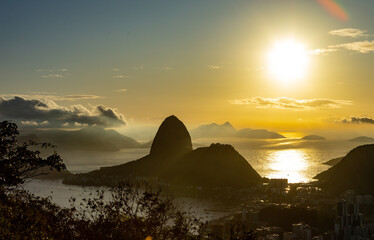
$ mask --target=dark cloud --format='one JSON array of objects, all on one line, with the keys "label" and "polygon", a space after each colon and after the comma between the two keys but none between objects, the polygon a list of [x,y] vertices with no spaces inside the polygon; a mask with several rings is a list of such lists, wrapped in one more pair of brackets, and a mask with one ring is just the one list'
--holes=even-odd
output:
[{"label": "dark cloud", "polygon": [[361,124],[359,123],[368,124],[374,124],[374,119],[369,117],[349,117],[351,118],[342,120],[342,123],[346,123]]},{"label": "dark cloud", "polygon": [[5,99],[0,97],[0,117],[16,121],[38,123],[48,122],[50,126],[60,126],[75,125],[79,124],[84,125],[97,125],[105,127],[111,127],[125,125],[124,117],[113,109],[103,106],[93,107],[89,109],[81,105],[74,105],[70,107],[66,107],[60,106],[51,100],[37,100],[35,99],[29,100],[19,97],[15,97],[11,99]]},{"label": "dark cloud", "polygon": [[100,105],[101,106],[97,106],[97,109],[101,115],[102,116],[115,120],[122,120],[123,122],[123,116],[120,114],[114,111],[113,109]]}]

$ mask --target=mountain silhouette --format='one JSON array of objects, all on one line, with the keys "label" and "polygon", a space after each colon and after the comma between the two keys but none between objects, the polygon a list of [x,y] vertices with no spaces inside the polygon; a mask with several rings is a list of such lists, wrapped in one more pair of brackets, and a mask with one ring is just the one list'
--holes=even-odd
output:
[{"label": "mountain silhouette", "polygon": [[150,154],[140,159],[116,166],[107,167],[103,167],[98,170],[83,174],[79,174],[66,178],[63,182],[68,184],[89,185],[110,185],[126,178],[147,177],[145,178],[154,177],[168,181],[170,183],[182,185],[209,186],[222,186],[245,187],[262,182],[261,177],[241,155],[230,145],[213,144],[209,147],[204,147],[192,150],[191,138],[184,124],[176,116],[170,116],[163,121],[156,134],[151,147]]},{"label": "mountain silhouette", "polygon": [[32,140],[36,142],[49,142],[59,147],[58,149],[73,151],[77,150],[90,151],[119,151],[120,149],[131,148],[139,148],[143,146],[135,140],[129,137],[123,135],[114,130],[107,130],[101,127],[95,126],[92,126],[72,131],[58,130],[32,130],[32,132],[24,134],[20,137],[20,141]]},{"label": "mountain silhouette", "polygon": [[255,129],[243,128],[245,129],[238,130],[237,133],[237,137],[255,139],[270,139],[285,138],[283,135],[263,129]]},{"label": "mountain silhouette", "polygon": [[223,124],[220,125],[216,123],[214,123],[202,125],[196,128],[191,130],[191,135],[195,138],[203,138],[224,137],[231,137],[236,135],[236,130],[228,121]]},{"label": "mountain silhouette", "polygon": [[354,142],[365,142],[367,143],[374,142],[374,138],[369,137],[365,136],[361,136],[354,138],[349,140],[349,141]]},{"label": "mountain silhouette", "polygon": [[374,179],[374,143],[369,145],[365,145],[359,146],[350,151],[340,162],[326,171],[322,172],[313,178],[320,180],[321,185],[331,192],[336,194],[344,191],[348,189],[353,189],[356,193],[363,194],[369,193],[374,194],[374,184],[373,186]]},{"label": "mountain silhouette", "polygon": [[304,140],[326,140],[326,138],[321,136],[315,135],[309,135],[305,136],[301,139]]},{"label": "mountain silhouette", "polygon": [[150,155],[155,156],[179,156],[184,154],[192,150],[192,144],[190,135],[185,126],[178,118],[173,115],[168,117],[164,120],[159,128],[153,141],[151,146]]},{"label": "mountain silhouette", "polygon": [[191,134],[193,138],[213,138],[226,137],[239,138],[260,139],[268,139],[285,138],[285,137],[275,132],[273,132],[263,129],[252,129],[246,128],[237,130],[228,122],[224,122],[226,123],[220,125],[215,123],[202,125],[196,128],[191,130]]},{"label": "mountain silhouette", "polygon": [[247,187],[261,182],[261,177],[251,166],[244,157],[243,157],[230,145],[216,144],[212,144],[208,147],[202,147],[188,153],[176,160],[166,173],[165,176],[171,182],[175,184],[182,185],[218,186]]}]

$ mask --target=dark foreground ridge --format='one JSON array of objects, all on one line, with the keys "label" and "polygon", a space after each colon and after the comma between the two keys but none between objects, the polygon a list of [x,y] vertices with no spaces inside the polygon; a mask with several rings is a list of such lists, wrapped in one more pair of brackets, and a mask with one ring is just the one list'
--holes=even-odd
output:
[{"label": "dark foreground ridge", "polygon": [[83,174],[79,174],[65,178],[64,183],[68,184],[85,185],[112,185],[126,178],[156,178],[174,184],[188,186],[192,185],[197,186],[207,186],[212,187],[216,186],[247,187],[260,183],[262,179],[258,173],[254,170],[244,157],[241,156],[231,145],[213,144],[209,147],[204,147],[192,150],[191,138],[184,124],[176,116],[170,116],[163,121],[154,139],[149,155],[134,161],[129,162],[121,165],[109,167],[103,167],[99,170]]},{"label": "dark foreground ridge", "polygon": [[374,184],[373,186],[374,178],[374,143],[369,145],[364,145],[357,147],[352,150],[337,164],[326,171],[319,174],[314,177],[321,181],[322,186],[331,192],[337,194],[349,189],[353,189],[358,194],[374,193]]}]

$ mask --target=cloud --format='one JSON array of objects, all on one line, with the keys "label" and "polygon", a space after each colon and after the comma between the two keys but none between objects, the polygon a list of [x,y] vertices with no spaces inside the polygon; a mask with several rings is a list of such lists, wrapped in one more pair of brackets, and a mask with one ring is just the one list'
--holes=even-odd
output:
[{"label": "cloud", "polygon": [[49,99],[55,101],[77,101],[82,100],[101,99],[105,97],[94,95],[81,94],[71,95],[56,95],[48,93],[38,92],[34,93],[36,94],[0,94],[0,98],[12,98],[16,96],[26,99],[39,99],[37,100]]},{"label": "cloud", "polygon": [[25,126],[38,126],[39,124],[35,121],[21,121],[21,124]]},{"label": "cloud", "polygon": [[53,96],[50,98],[56,101],[73,101],[84,100],[99,99],[103,98],[102,96],[92,95],[86,95],[83,94],[79,95],[73,95],[57,96]]},{"label": "cloud", "polygon": [[45,78],[49,78],[54,79],[63,78],[64,76],[60,74],[47,74],[49,75],[44,75],[41,77]]},{"label": "cloud", "polygon": [[44,75],[40,76],[43,78],[56,79],[63,78],[68,75],[69,75],[68,69],[67,68],[63,68],[59,70],[47,69],[40,68],[36,71],[39,72]]},{"label": "cloud", "polygon": [[339,108],[345,105],[351,105],[352,103],[351,101],[343,100],[321,99],[317,99],[299,100],[291,98],[283,97],[273,98],[254,97],[250,98],[237,100],[232,100],[229,102],[233,104],[244,105],[250,104],[252,105],[256,105],[256,108],[269,108],[288,109],[301,110],[306,109],[329,108]]},{"label": "cloud", "polygon": [[353,116],[348,119],[344,119],[343,118],[342,123],[361,124],[359,123],[367,124],[374,124],[374,119],[369,117],[355,117]]},{"label": "cloud", "polygon": [[122,93],[127,91],[127,89],[117,89],[112,91]]},{"label": "cloud", "polygon": [[0,97],[0,117],[3,119],[8,119],[22,122],[25,124],[31,125],[36,123],[42,125],[48,125],[52,127],[74,125],[74,124],[93,125],[97,125],[105,127],[113,127],[126,125],[125,123],[123,115],[116,111],[116,110],[102,105],[86,107],[82,105],[73,105],[69,107],[64,107],[57,104],[51,100],[25,99],[17,96],[7,100]]},{"label": "cloud", "polygon": [[217,70],[221,68],[220,66],[214,65],[209,65],[208,68],[212,70]]},{"label": "cloud", "polygon": [[112,70],[118,72],[116,71],[120,71],[120,69],[116,68],[112,68]]},{"label": "cloud", "polygon": [[332,48],[344,48],[348,50],[354,51],[362,53],[366,53],[373,52],[374,50],[374,40],[370,41],[362,41],[347,43],[330,46]]},{"label": "cloud", "polygon": [[116,78],[128,78],[128,76],[122,75],[114,75],[111,77]]},{"label": "cloud", "polygon": [[333,52],[335,52],[339,49],[333,48],[328,48],[326,49],[319,49],[311,50],[310,53],[312,55],[328,55],[326,54]]},{"label": "cloud", "polygon": [[53,72],[53,70],[49,69],[44,69],[40,68],[36,70],[38,71],[36,72]]},{"label": "cloud", "polygon": [[142,65],[138,65],[140,66],[135,66],[134,69],[137,70],[143,70],[144,68],[144,66]]},{"label": "cloud", "polygon": [[333,30],[328,32],[329,34],[341,37],[350,37],[354,38],[363,37],[368,37],[367,30],[364,30],[352,28],[344,28],[346,29],[341,29]]}]

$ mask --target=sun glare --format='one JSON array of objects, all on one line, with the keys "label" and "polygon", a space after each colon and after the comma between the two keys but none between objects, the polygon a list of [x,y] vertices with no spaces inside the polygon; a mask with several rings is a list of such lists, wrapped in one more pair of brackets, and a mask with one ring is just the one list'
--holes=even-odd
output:
[{"label": "sun glare", "polygon": [[288,83],[288,82],[296,80],[300,80],[305,77],[308,63],[309,63],[308,53],[303,45],[291,39],[286,39],[288,40],[279,41],[272,47],[267,56],[267,60],[268,70],[271,77],[277,80]]},{"label": "sun glare", "polygon": [[276,151],[269,155],[269,159],[271,160],[270,169],[273,171],[266,177],[275,178],[287,178],[289,182],[305,182],[309,179],[305,176],[305,172],[309,168],[308,163],[306,159],[306,154],[303,150],[295,149],[289,149],[285,150]]}]

